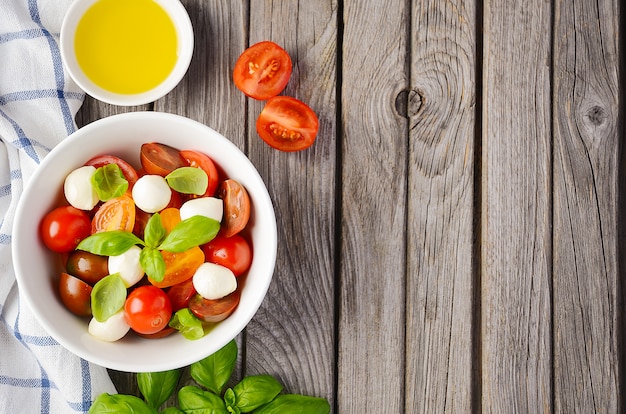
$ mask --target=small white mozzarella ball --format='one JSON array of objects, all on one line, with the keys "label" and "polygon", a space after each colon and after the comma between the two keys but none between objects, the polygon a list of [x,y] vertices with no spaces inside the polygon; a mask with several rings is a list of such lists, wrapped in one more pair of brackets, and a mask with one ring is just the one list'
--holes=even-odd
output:
[{"label": "small white mozzarella ball", "polygon": [[140,263],[141,248],[135,245],[125,252],[120,255],[114,256],[109,256],[108,261],[109,274],[119,273],[126,287],[131,287],[141,280],[144,274],[144,271]]},{"label": "small white mozzarella ball", "polygon": [[136,206],[145,212],[150,213],[154,213],[163,209],[169,204],[171,197],[171,190],[165,179],[158,175],[145,175],[138,179],[134,185],[132,191],[132,196],[135,202]]},{"label": "small white mozzarella ball", "polygon": [[124,310],[123,309],[110,317],[105,322],[100,322],[93,318],[91,320],[89,324],[88,331],[91,335],[104,341],[113,342],[118,340],[125,336],[130,329],[130,327],[125,318]]},{"label": "small white mozzarella ball", "polygon": [[95,166],[83,166],[74,170],[65,178],[64,185],[64,194],[69,204],[78,209],[85,210],[91,210],[99,201],[98,195],[91,181],[92,177],[96,171]]},{"label": "small white mozzarella ball", "polygon": [[223,266],[213,263],[205,262],[195,271],[192,281],[193,285],[197,292],[204,298],[214,300],[224,297],[233,292],[237,289],[237,282],[236,278],[231,270]]},{"label": "small white mozzarella ball", "polygon": [[187,201],[181,206],[180,211],[181,220],[184,220],[193,216],[199,215],[211,218],[221,222],[223,214],[223,202],[221,199],[213,197],[203,197],[201,198],[192,199]]}]

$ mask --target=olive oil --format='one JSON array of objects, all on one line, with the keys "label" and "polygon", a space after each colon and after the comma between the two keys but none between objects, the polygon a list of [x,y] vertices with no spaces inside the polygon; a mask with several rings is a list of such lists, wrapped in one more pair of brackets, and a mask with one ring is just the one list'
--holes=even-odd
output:
[{"label": "olive oil", "polygon": [[153,0],[98,0],[86,12],[78,24],[75,37],[75,50],[78,63],[87,77],[98,86],[108,91],[120,94],[136,94],[145,92],[157,86],[167,78],[174,68],[177,57],[177,36],[174,24],[163,8]]}]

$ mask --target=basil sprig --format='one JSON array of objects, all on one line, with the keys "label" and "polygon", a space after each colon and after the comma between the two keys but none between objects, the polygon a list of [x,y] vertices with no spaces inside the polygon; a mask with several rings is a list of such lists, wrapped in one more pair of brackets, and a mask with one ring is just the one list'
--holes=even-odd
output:
[{"label": "basil sprig", "polygon": [[201,195],[205,193],[208,186],[208,176],[206,172],[200,168],[192,167],[179,167],[164,177],[169,186],[176,191],[181,193],[188,194]]},{"label": "basil sprig", "polygon": [[95,189],[99,199],[102,201],[107,201],[113,198],[121,196],[128,190],[129,184],[119,166],[114,163],[110,163],[97,168],[91,179],[92,184]]},{"label": "basil sprig", "polygon": [[125,302],[127,294],[127,290],[119,272],[111,275],[106,276],[96,283],[93,288],[91,294],[91,305],[93,317],[99,322],[103,322],[116,313],[121,310]]}]

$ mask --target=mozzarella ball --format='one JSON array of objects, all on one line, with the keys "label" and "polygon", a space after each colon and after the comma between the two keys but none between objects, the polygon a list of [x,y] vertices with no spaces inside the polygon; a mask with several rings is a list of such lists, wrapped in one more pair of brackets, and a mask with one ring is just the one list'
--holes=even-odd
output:
[{"label": "mozzarella ball", "polygon": [[203,197],[201,198],[192,199],[187,201],[181,206],[180,211],[181,220],[184,220],[193,216],[199,215],[211,218],[221,222],[223,214],[223,202],[221,199],[213,197]]},{"label": "mozzarella ball", "polygon": [[237,282],[236,278],[231,270],[223,266],[213,263],[205,262],[195,271],[192,281],[193,285],[197,292],[204,298],[214,300],[224,297],[233,292],[237,289]]},{"label": "mozzarella ball", "polygon": [[134,285],[141,280],[144,274],[144,271],[140,263],[141,248],[137,246],[132,246],[130,249],[120,255],[114,256],[109,256],[108,261],[109,274],[119,273],[124,283],[127,288]]},{"label": "mozzarella ball", "polygon": [[130,325],[127,323],[123,309],[109,317],[105,322],[100,322],[93,318],[91,320],[88,327],[88,332],[93,336],[105,341],[111,342],[116,341],[125,336],[130,329]]},{"label": "mozzarella ball", "polygon": [[158,175],[145,175],[138,179],[134,185],[132,191],[132,196],[135,202],[136,206],[145,212],[150,213],[154,213],[163,209],[169,204],[171,197],[171,190],[165,179]]},{"label": "mozzarella ball", "polygon": [[83,166],[74,170],[65,178],[64,185],[64,194],[69,204],[78,209],[85,210],[91,210],[99,201],[98,195],[91,181],[92,176],[95,174],[96,170],[95,166]]}]

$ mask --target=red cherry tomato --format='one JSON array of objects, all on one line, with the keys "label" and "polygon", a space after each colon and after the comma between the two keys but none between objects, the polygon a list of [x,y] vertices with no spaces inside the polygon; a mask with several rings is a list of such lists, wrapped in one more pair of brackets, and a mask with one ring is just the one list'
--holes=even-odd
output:
[{"label": "red cherry tomato", "polygon": [[212,159],[205,154],[196,151],[188,150],[179,151],[183,158],[184,158],[189,166],[200,168],[205,171],[208,177],[208,186],[203,196],[211,196],[214,194],[218,184],[219,178],[217,169]]},{"label": "red cherry tomato", "polygon": [[245,228],[249,220],[251,207],[250,199],[246,190],[240,183],[232,179],[227,179],[221,183],[217,191],[218,197],[223,200],[224,206],[224,211],[220,230],[220,234],[229,237],[239,232]]},{"label": "red cherry tomato", "polygon": [[142,167],[146,174],[151,174],[160,175],[164,177],[171,172],[176,169],[187,165],[185,161],[181,156],[178,150],[170,146],[164,144],[151,142],[143,144],[140,150],[140,160]]},{"label": "red cherry tomato", "polygon": [[66,253],[74,250],[79,243],[85,238],[91,234],[91,220],[86,212],[75,208],[71,206],[64,206],[53,209],[45,216],[40,224],[40,236],[45,245],[51,250],[58,253]]},{"label": "red cherry tomato", "polygon": [[172,308],[169,298],[164,291],[156,287],[149,285],[146,285],[135,288],[128,296],[124,306],[125,316],[126,320],[132,329],[141,334],[154,334],[165,328],[168,324],[172,314]]},{"label": "red cherry tomato", "polygon": [[129,184],[129,188],[130,190],[138,178],[138,174],[136,170],[129,163],[122,159],[116,156],[112,155],[99,155],[88,160],[84,165],[90,165],[98,168],[108,164],[117,164],[120,168],[122,172]]},{"label": "red cherry tomato", "polygon": [[222,298],[214,300],[207,299],[198,294],[194,295],[189,302],[189,308],[194,315],[203,321],[214,323],[219,322],[227,318],[235,310],[239,303],[240,299],[240,291],[237,290],[232,293]]},{"label": "red cherry tomato", "polygon": [[193,285],[193,279],[191,278],[179,283],[174,285],[170,287],[167,291],[167,295],[169,296],[172,306],[172,311],[175,312],[188,306],[189,301],[192,296],[196,294],[196,291]]},{"label": "red cherry tomato", "polygon": [[78,278],[65,273],[61,273],[59,284],[59,291],[61,299],[66,308],[78,316],[91,316],[91,295],[92,287]]},{"label": "red cherry tomato", "polygon": [[252,261],[252,254],[250,246],[244,238],[237,234],[230,237],[226,237],[218,234],[215,238],[202,247],[205,254],[205,261],[219,264],[228,268],[232,271],[235,276],[240,276],[249,269]]},{"label": "red cherry tomato", "polygon": [[317,116],[310,107],[301,101],[291,97],[285,96],[277,96],[268,100],[264,108],[257,119],[256,128],[259,135],[267,144],[276,149],[288,152],[303,150],[309,147],[314,143],[319,127],[319,122]]},{"label": "red cherry tomato", "polygon": [[235,84],[243,93],[252,98],[260,100],[266,100],[277,95],[284,89],[287,84],[292,71],[292,62],[290,56],[285,50],[275,43],[270,41],[262,41],[251,46],[242,53],[236,62],[233,73],[233,79]]}]

